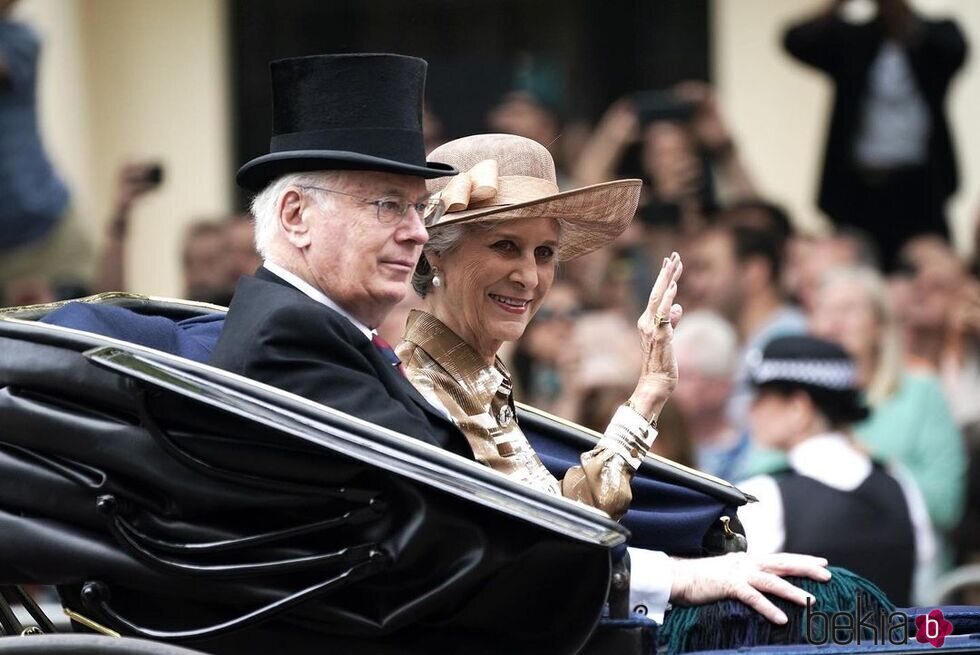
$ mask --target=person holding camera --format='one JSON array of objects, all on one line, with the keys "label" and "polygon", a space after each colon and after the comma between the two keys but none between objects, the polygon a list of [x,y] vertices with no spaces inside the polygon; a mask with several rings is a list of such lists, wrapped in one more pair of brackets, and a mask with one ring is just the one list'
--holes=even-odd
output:
[{"label": "person holding camera", "polygon": [[162,183],[163,175],[162,165],[156,162],[141,161],[125,163],[120,169],[117,176],[116,195],[112,213],[108,225],[99,262],[96,286],[98,291],[125,291],[127,287],[125,275],[125,256],[132,209],[137,199],[150,191],[155,189]]},{"label": "person holding camera", "polygon": [[894,270],[901,245],[916,234],[936,234],[949,239],[944,205],[959,184],[951,131],[946,116],[945,101],[952,78],[965,62],[967,45],[961,30],[953,20],[928,20],[917,13],[905,0],[877,0],[878,16],[861,25],[846,21],[841,14],[849,0],[831,0],[820,13],[788,27],[783,39],[786,51],[795,59],[830,76],[835,89],[817,205],[838,225],[856,226],[870,232],[879,246],[886,272]]},{"label": "person holding camera", "polygon": [[[578,157],[573,177],[578,185],[588,186],[626,175],[642,177],[645,182],[638,213],[639,219],[619,242],[632,277],[630,285],[635,307],[643,306],[649,281],[656,274],[655,263],[674,250],[683,250],[689,238],[703,229],[717,209],[757,198],[755,187],[739,157],[734,141],[723,119],[713,92],[707,84],[689,80],[667,90],[641,92],[619,99],[608,108]],[[596,261],[609,256],[607,251],[571,262],[565,272],[589,288],[589,281],[602,279],[601,269],[609,261]]]},{"label": "person holding camera", "polygon": [[641,92],[618,100],[606,111],[583,150],[574,171],[576,182],[584,186],[611,180],[627,158],[631,146],[639,143],[642,174],[650,183],[650,192],[640,216],[648,224],[663,225],[693,233],[704,224],[706,215],[718,207],[758,196],[755,186],[740,159],[733,139],[723,119],[713,92],[707,84],[695,81],[685,81],[668,90]]}]

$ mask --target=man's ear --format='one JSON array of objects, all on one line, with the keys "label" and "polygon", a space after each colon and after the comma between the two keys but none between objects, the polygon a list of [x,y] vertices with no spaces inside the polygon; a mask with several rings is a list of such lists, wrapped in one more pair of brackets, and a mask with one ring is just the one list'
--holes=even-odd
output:
[{"label": "man's ear", "polygon": [[287,187],[286,191],[281,195],[277,207],[277,214],[280,226],[287,240],[297,249],[301,249],[310,245],[312,238],[307,214],[312,208],[306,196],[296,187]]}]

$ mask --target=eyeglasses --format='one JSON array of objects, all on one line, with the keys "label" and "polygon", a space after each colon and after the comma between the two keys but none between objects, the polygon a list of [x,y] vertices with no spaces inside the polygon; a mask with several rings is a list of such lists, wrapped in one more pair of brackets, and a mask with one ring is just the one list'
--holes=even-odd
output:
[{"label": "eyeglasses", "polygon": [[433,208],[433,200],[423,202],[411,203],[399,198],[388,197],[376,200],[372,200],[344,192],[312,185],[300,185],[304,189],[310,189],[347,196],[355,199],[366,204],[370,204],[376,206],[377,219],[380,223],[389,225],[399,223],[412,207],[422,219],[425,226],[429,227],[437,220]]}]

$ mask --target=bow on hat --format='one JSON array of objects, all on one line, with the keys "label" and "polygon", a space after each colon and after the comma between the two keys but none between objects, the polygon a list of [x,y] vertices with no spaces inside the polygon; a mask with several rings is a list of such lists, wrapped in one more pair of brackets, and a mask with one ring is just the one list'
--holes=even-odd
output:
[{"label": "bow on hat", "polygon": [[433,195],[433,202],[425,217],[425,223],[430,228],[472,221],[510,220],[528,218],[561,219],[561,236],[558,251],[558,261],[567,261],[610,243],[627,228],[635,213],[641,185],[641,180],[617,180],[564,191],[559,191],[553,157],[545,146],[530,139],[510,134],[483,134],[460,138],[441,145],[430,153],[429,157],[465,172],[450,179],[444,177],[427,180],[427,188]]},{"label": "bow on hat", "polygon": [[500,176],[497,161],[493,159],[485,159],[476,164],[468,170],[453,177],[443,189],[433,197],[430,213],[427,217],[426,223],[431,226],[439,222],[447,214],[492,207],[500,207],[529,202],[555,195],[559,192],[558,186],[549,180],[530,176],[518,175],[508,175]]}]

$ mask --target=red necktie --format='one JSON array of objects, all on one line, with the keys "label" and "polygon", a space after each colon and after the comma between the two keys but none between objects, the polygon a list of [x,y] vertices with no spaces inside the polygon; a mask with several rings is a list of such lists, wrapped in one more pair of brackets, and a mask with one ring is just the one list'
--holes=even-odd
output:
[{"label": "red necktie", "polygon": [[391,365],[398,370],[401,375],[407,377],[402,363],[391,346],[376,333],[372,337],[372,343]]}]

